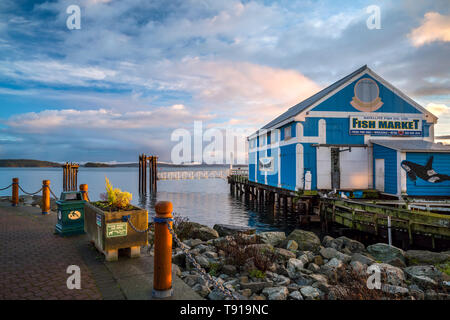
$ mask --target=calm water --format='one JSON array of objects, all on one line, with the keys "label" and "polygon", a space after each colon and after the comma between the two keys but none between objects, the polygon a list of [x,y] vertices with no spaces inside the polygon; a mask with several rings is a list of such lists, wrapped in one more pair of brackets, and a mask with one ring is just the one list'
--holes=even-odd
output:
[{"label": "calm water", "polygon": [[[100,194],[105,192],[105,175],[110,180],[113,186],[132,193],[133,197],[132,203],[148,209],[150,215],[154,215],[154,206],[157,201],[167,200],[173,203],[175,212],[181,216],[188,217],[189,221],[201,223],[212,227],[215,223],[220,223],[254,227],[259,231],[277,230],[289,232],[296,227],[296,219],[292,215],[276,212],[268,208],[257,208],[251,203],[245,203],[241,200],[230,195],[229,186],[225,180],[219,179],[158,181],[158,190],[156,194],[140,197],[138,191],[138,168],[86,168],[80,167],[78,175],[78,184],[89,184],[89,194],[91,201],[99,200]],[[58,197],[62,189],[62,168],[0,168],[0,189],[10,184],[13,177],[18,177],[20,185],[26,192],[35,192],[41,188],[42,180],[47,179],[51,181],[51,188]],[[11,195],[11,188],[6,191],[0,191],[0,196]]]}]

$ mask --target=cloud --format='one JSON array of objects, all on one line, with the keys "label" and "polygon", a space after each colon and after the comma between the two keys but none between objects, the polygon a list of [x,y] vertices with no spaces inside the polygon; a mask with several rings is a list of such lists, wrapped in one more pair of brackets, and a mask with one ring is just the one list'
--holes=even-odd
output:
[{"label": "cloud", "polygon": [[428,103],[426,107],[426,109],[432,113],[437,116],[448,114],[450,113],[450,109],[447,105],[443,104],[433,103]]},{"label": "cloud", "polygon": [[437,12],[429,12],[425,14],[424,19],[421,26],[412,30],[408,36],[412,42],[413,46],[419,47],[432,42],[438,41],[449,42],[450,40],[450,15],[446,16],[441,14]]}]

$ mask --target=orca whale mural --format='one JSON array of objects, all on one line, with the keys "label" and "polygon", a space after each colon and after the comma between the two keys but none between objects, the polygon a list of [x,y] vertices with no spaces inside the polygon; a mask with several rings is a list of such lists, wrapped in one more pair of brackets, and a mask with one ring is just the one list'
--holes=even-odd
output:
[{"label": "orca whale mural", "polygon": [[430,156],[425,166],[424,166],[405,160],[401,162],[401,167],[406,171],[408,176],[412,181],[416,181],[418,176],[421,179],[431,183],[437,183],[445,181],[450,180],[450,176],[443,174],[438,174],[432,167],[433,160],[433,156]]}]

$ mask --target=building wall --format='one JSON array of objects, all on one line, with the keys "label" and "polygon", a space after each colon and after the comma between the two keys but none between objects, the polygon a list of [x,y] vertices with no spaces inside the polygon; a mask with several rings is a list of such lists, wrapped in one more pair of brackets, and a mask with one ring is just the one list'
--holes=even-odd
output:
[{"label": "building wall", "polygon": [[376,186],[376,176],[375,159],[385,159],[385,164],[384,171],[385,169],[384,182],[384,192],[389,194],[396,195],[398,190],[398,183],[397,166],[398,162],[397,155],[397,151],[375,144],[373,146],[373,172],[374,186]]},{"label": "building wall", "polygon": [[[407,194],[413,196],[433,195],[438,196],[450,196],[450,180],[438,183],[433,183],[420,179],[422,178],[417,177],[416,181],[412,181],[408,176],[406,179]],[[433,156],[432,168],[436,173],[441,174],[450,175],[450,153],[417,153],[406,152],[406,160],[420,165],[425,166],[430,156]]]}]

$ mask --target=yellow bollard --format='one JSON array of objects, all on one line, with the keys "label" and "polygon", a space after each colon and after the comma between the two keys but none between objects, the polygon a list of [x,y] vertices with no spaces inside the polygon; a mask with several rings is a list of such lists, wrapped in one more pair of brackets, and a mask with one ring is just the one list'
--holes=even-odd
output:
[{"label": "yellow bollard", "polygon": [[42,193],[42,204],[41,206],[43,215],[48,214],[50,210],[50,180],[43,180]]},{"label": "yellow bollard", "polygon": [[[171,202],[166,201],[163,201],[156,203],[155,208],[156,213],[155,222],[154,249],[154,269],[153,292],[153,297],[158,298],[166,298],[173,295],[172,282],[172,236],[164,219],[171,219],[172,217],[173,206]],[[170,227],[172,227],[172,222],[170,221]]]},{"label": "yellow bollard", "polygon": [[12,181],[12,206],[18,206],[19,200],[19,178],[13,178]]},{"label": "yellow bollard", "polygon": [[82,194],[83,200],[87,201],[87,202],[91,201],[89,200],[88,191],[88,185],[86,184],[81,184],[79,187],[80,190]]}]

